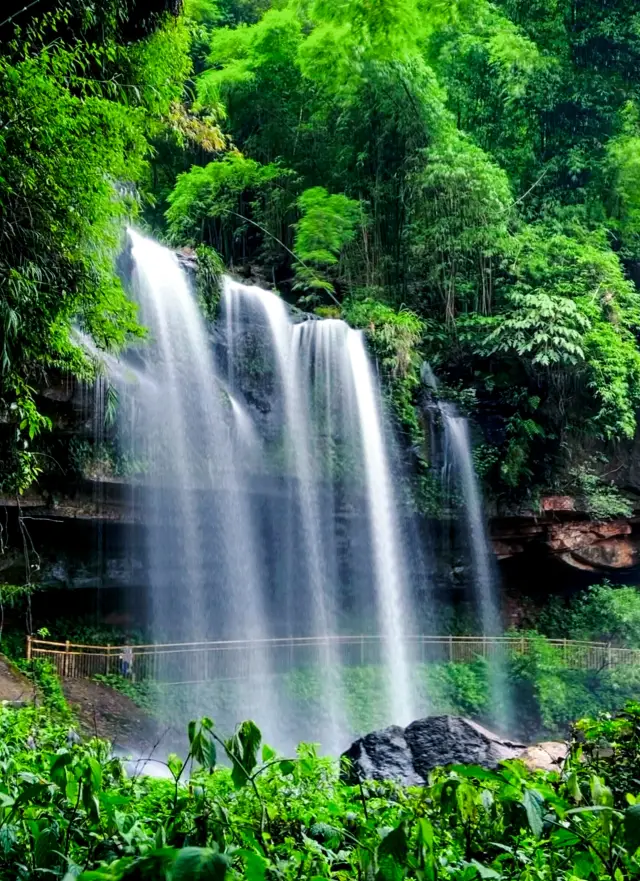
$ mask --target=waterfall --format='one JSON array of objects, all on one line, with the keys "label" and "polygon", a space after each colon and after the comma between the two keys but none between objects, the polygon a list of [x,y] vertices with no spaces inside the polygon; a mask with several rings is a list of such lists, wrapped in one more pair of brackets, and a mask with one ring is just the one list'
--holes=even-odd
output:
[{"label": "waterfall", "polygon": [[[396,493],[398,465],[378,381],[361,334],[341,321],[294,317],[278,295],[225,278],[222,289],[221,316],[214,330],[207,327],[186,276],[173,252],[132,231],[133,290],[150,337],[134,355],[144,380],[127,384],[122,418],[135,456],[148,464],[139,494],[144,524],[153,640],[198,643],[213,640],[238,640],[238,650],[229,653],[228,680],[235,685],[223,711],[216,703],[226,686],[202,691],[197,710],[215,717],[224,712],[226,725],[253,716],[271,741],[285,749],[301,738],[319,740],[328,750],[340,750],[359,729],[353,717],[347,679],[353,667],[377,669],[378,724],[407,724],[423,707],[414,706],[406,637],[417,618],[410,588],[410,550],[403,538],[403,511]],[[313,700],[302,707],[299,690],[313,684]],[[120,367],[114,374],[116,383],[128,372]]]},{"label": "waterfall", "polygon": [[[140,457],[148,464],[142,503],[146,540],[152,628],[157,642],[197,642],[219,638],[262,640],[269,636],[266,625],[259,560],[243,465],[250,432],[240,406],[231,400],[216,372],[206,327],[186,277],[173,252],[131,230],[134,290],[150,337],[146,354],[151,383],[140,384],[132,391],[132,436]],[[248,679],[239,693],[239,703],[251,707],[269,729],[277,732],[280,713],[277,700],[256,680]],[[251,659],[263,679],[269,676],[269,656],[260,650]]]},{"label": "waterfall", "polygon": [[348,333],[348,348],[353,375],[364,455],[367,495],[372,528],[375,581],[381,631],[384,635],[390,688],[393,699],[394,716],[398,724],[408,723],[412,713],[412,701],[404,638],[407,619],[406,599],[404,591],[406,572],[401,557],[398,525],[396,521],[396,509],[388,457],[386,452],[379,404],[375,389],[373,372],[365,351],[362,334],[352,330]]},{"label": "waterfall", "polygon": [[[460,415],[455,406],[449,402],[439,401],[437,406],[441,418],[444,437],[442,469],[442,480],[445,498],[452,507],[457,502],[462,511],[464,545],[467,549],[470,566],[473,597],[483,636],[499,636],[502,632],[501,614],[498,603],[497,578],[485,520],[481,491],[474,464],[468,419]],[[489,681],[492,698],[492,720],[507,732],[512,721],[508,691],[505,659],[500,649],[492,652],[489,670]],[[437,380],[430,368],[423,371],[423,381],[435,393],[439,390]],[[457,492],[460,499],[453,498]]]},{"label": "waterfall", "polygon": [[474,589],[474,599],[478,608],[483,635],[494,636],[501,632],[500,615],[496,600],[495,577],[493,572],[492,557],[487,534],[480,490],[473,460],[468,420],[460,415],[452,404],[441,402],[440,406],[445,438],[444,479],[450,484],[452,475],[460,490],[470,556]]}]

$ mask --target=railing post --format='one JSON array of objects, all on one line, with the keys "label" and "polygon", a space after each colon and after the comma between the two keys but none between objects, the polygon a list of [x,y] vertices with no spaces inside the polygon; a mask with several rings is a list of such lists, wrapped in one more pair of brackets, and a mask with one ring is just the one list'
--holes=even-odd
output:
[{"label": "railing post", "polygon": [[563,655],[565,666],[568,666],[568,642],[567,638],[564,638],[563,643]]},{"label": "railing post", "polygon": [[360,660],[361,666],[364,666],[364,662],[365,658],[364,653],[364,637],[362,634],[360,637]]},{"label": "railing post", "polygon": [[109,675],[110,671],[111,649],[111,644],[107,644],[107,653],[106,657],[105,662],[106,675]]},{"label": "railing post", "polygon": [[448,642],[449,640],[449,659],[451,663],[454,659],[453,654],[453,636],[449,634]]},{"label": "railing post", "polygon": [[608,657],[608,667],[612,667],[612,646],[610,642],[608,645],[607,659]]},{"label": "railing post", "polygon": [[28,661],[32,660],[32,636],[28,634],[27,639],[26,656]]},{"label": "railing post", "polygon": [[66,639],[65,650],[65,654],[63,666],[63,677],[67,678],[69,674],[70,649],[70,641]]}]

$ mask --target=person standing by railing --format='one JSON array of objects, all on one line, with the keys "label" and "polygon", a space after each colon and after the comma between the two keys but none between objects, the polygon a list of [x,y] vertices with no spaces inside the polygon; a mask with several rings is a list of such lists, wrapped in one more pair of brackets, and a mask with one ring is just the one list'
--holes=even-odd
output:
[{"label": "person standing by railing", "polygon": [[133,648],[129,642],[127,641],[120,656],[121,662],[121,669],[122,675],[126,678],[133,677],[133,660],[134,662]]}]

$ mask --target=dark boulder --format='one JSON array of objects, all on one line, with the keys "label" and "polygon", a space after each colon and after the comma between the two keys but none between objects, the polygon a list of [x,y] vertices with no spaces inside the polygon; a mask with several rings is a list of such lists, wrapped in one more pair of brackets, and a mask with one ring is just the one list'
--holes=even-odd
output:
[{"label": "dark boulder", "polygon": [[414,771],[413,758],[405,737],[405,729],[398,726],[391,726],[388,728],[370,733],[355,741],[341,758],[349,761],[343,763],[344,773],[348,780],[354,784],[363,779],[392,780],[407,785],[420,785],[424,782]]},{"label": "dark boulder", "polygon": [[495,768],[501,760],[517,758],[526,746],[503,739],[469,719],[447,715],[434,717],[430,717],[413,722],[405,730],[405,738],[410,749],[416,773],[424,779],[433,768],[451,764],[477,764],[487,768]]},{"label": "dark boulder", "polygon": [[369,734],[355,741],[343,755],[345,778],[352,782],[365,779],[384,780],[393,780],[407,786],[420,785],[426,781],[429,771],[436,767],[454,764],[477,764],[490,769],[495,768],[500,761],[520,757],[526,749],[525,745],[503,739],[467,718],[446,715],[425,718],[412,723],[405,729],[395,726]]}]

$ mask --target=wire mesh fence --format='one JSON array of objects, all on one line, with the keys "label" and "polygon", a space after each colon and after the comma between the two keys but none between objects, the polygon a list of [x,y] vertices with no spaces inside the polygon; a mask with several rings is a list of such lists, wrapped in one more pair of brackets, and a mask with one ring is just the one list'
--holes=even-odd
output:
[{"label": "wire mesh fence", "polygon": [[[241,679],[264,673],[282,673],[305,667],[332,664],[343,666],[361,666],[383,664],[391,648],[381,636],[355,635],[351,636],[314,637],[140,645],[87,645],[28,638],[27,657],[50,660],[62,678],[76,679],[123,672],[127,663],[129,674],[136,679],[172,683],[197,683],[225,679]],[[531,654],[540,646],[540,639],[523,636],[444,636],[416,635],[405,637],[404,653],[410,663],[469,662],[479,658],[496,659]],[[606,643],[565,640],[546,640],[545,645],[551,647],[557,662],[573,669],[601,669],[623,665],[640,664],[640,650],[616,647]]]}]

